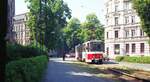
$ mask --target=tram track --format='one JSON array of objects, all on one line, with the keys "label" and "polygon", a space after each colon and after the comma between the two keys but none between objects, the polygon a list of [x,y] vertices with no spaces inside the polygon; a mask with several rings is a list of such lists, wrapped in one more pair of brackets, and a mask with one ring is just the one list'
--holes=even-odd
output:
[{"label": "tram track", "polygon": [[118,64],[117,63],[105,62],[102,64],[89,64],[84,62],[74,61],[70,61],[69,63],[79,67],[80,68],[85,71],[95,75],[95,76],[99,77],[110,78],[114,79],[118,79],[122,80],[118,82],[150,82],[150,74],[149,74],[150,72],[148,71],[141,70],[129,68],[124,66],[121,66]]},{"label": "tram track", "polygon": [[114,73],[124,75],[128,77],[133,78],[142,82],[150,82],[150,79],[146,79],[138,77],[134,75],[132,75],[128,73],[114,69],[109,68],[108,70],[114,72]]},{"label": "tram track", "polygon": [[[136,70],[124,67],[120,67],[119,65],[115,64],[108,64],[106,63],[98,65],[100,64],[89,64],[82,62],[73,62],[74,64],[75,65],[81,68],[83,68],[83,70],[87,70],[87,72],[93,73],[95,76],[107,78],[120,79],[121,81],[122,82],[150,82],[150,80],[149,76],[148,72],[140,70]],[[146,74],[140,74],[141,72],[144,73]],[[144,75],[148,74],[147,76]],[[111,75],[113,76],[110,76]]]}]

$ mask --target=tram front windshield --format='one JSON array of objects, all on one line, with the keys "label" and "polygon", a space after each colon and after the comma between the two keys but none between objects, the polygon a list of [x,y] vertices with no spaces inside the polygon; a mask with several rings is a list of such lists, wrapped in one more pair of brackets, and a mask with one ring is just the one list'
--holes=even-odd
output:
[{"label": "tram front windshield", "polygon": [[104,47],[103,44],[95,42],[91,42],[90,45],[90,51],[103,51],[104,48],[102,47]]}]

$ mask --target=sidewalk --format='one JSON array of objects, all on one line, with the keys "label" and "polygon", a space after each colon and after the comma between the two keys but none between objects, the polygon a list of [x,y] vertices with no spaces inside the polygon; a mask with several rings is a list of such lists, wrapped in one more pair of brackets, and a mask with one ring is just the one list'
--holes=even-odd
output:
[{"label": "sidewalk", "polygon": [[135,63],[123,62],[118,62],[120,66],[124,66],[130,68],[139,70],[150,71],[150,64],[143,64]]}]

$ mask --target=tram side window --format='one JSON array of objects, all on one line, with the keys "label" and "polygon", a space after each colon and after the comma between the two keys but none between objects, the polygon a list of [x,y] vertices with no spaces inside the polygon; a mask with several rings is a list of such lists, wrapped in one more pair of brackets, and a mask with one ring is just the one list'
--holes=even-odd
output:
[{"label": "tram side window", "polygon": [[89,52],[89,50],[88,46],[84,44],[82,50],[83,48],[83,52]]},{"label": "tram side window", "polygon": [[91,51],[103,51],[103,46],[100,44],[93,43],[91,46]]},{"label": "tram side window", "polygon": [[85,45],[83,45],[82,50],[84,53],[85,51]]},{"label": "tram side window", "polygon": [[99,51],[104,51],[104,46],[105,45],[101,44],[96,45],[98,46]]},{"label": "tram side window", "polygon": [[91,44],[87,43],[87,47],[86,48],[89,53],[90,49],[90,47],[89,49],[90,45]]}]

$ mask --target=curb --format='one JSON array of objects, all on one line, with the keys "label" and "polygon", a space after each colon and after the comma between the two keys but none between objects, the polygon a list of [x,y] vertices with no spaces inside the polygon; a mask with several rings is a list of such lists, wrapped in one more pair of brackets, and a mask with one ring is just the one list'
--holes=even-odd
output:
[{"label": "curb", "polygon": [[122,74],[130,77],[135,78],[139,80],[141,80],[145,82],[150,82],[150,80],[145,79],[138,77],[137,77],[133,75],[131,75],[127,73],[113,69],[109,69],[109,70]]}]

